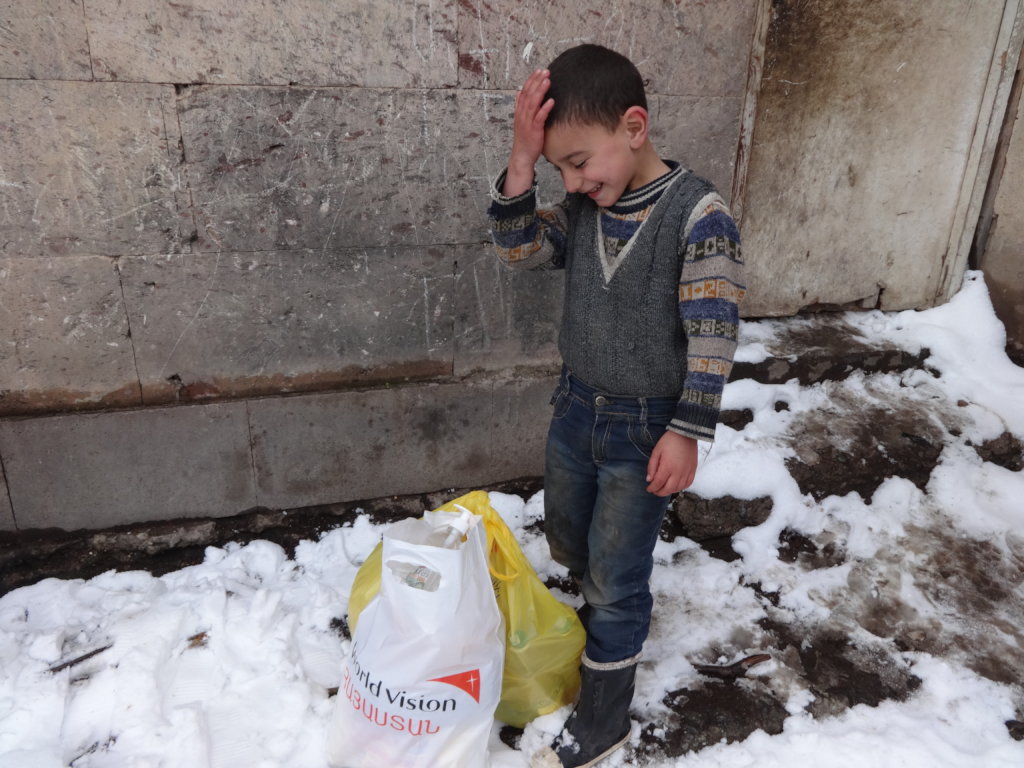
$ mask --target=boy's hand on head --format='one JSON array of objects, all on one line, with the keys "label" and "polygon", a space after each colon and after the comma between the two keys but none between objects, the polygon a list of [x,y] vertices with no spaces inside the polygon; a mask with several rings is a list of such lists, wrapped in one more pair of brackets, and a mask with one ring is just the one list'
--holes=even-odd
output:
[{"label": "boy's hand on head", "polygon": [[553,99],[545,98],[551,83],[548,70],[536,70],[527,79],[517,95],[515,104],[513,144],[503,190],[504,196],[515,197],[530,189],[533,184],[535,166],[543,151],[546,119],[554,105]]},{"label": "boy's hand on head", "polygon": [[659,496],[666,496],[683,490],[691,485],[694,480],[698,462],[697,441],[692,438],[667,430],[656,444],[648,464],[647,477],[648,485],[646,491]]}]

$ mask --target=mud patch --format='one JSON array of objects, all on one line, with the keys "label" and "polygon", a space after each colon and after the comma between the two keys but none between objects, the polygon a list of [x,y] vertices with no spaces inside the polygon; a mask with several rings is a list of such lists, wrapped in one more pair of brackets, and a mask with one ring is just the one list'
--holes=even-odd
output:
[{"label": "mud patch", "polygon": [[549,576],[544,581],[545,586],[549,589],[556,589],[560,590],[566,594],[575,597],[580,594],[579,586],[576,581],[567,575],[563,576]]},{"label": "mud patch", "polygon": [[672,713],[665,723],[649,723],[642,729],[636,754],[651,759],[680,756],[690,751],[696,751],[723,741],[730,742],[742,741],[759,728],[772,735],[782,732],[787,713],[785,708],[761,683],[745,680],[734,684],[709,684],[698,690],[679,689],[668,694],[663,701]]},{"label": "mud patch", "polygon": [[[858,705],[876,706],[886,700],[904,701],[921,686],[921,680],[913,675],[907,663],[893,656],[890,649],[858,644],[837,630],[812,631],[786,623],[781,619],[764,619],[761,625],[765,645],[784,670],[771,676],[810,691],[813,699],[806,709],[813,717],[832,717]],[[663,701],[670,713],[665,719],[644,724],[635,754],[645,760],[675,757],[719,743],[742,741],[757,729],[773,735],[781,733],[788,713],[785,706],[786,692],[772,688],[772,681],[745,677],[732,683],[709,682],[699,687],[678,689],[667,694]]]},{"label": "mud patch", "polygon": [[[868,558],[857,559],[848,570],[845,587],[822,601],[836,626],[849,627],[851,636],[875,637],[875,651],[896,658],[902,652],[923,652],[958,663],[993,682],[1018,686],[1024,683],[1024,629],[1019,618],[1024,615],[1024,540],[1014,534],[981,541],[939,524],[933,527],[905,526],[905,534]],[[787,543],[779,549],[794,561],[809,567],[828,565],[821,543],[793,534],[782,536]],[[813,666],[800,648],[798,654],[811,680]],[[763,595],[769,605],[779,605],[778,595]],[[839,687],[849,687],[849,681],[839,680]],[[777,623],[771,630],[784,633]],[[863,655],[857,665],[864,669]]]},{"label": "mud patch", "polygon": [[[899,648],[929,653],[958,661],[981,676],[999,683],[1018,685],[1024,684],[1024,626],[1020,623],[1024,612],[1024,541],[1012,534],[1005,541],[973,539],[957,532],[913,527],[908,529],[907,550],[919,553],[911,572],[914,586],[932,604],[939,607],[941,619],[900,621],[886,629]],[[895,604],[900,600],[894,585],[879,594]]]},{"label": "mud patch", "polygon": [[[824,381],[843,381],[856,371],[868,374],[895,373],[913,369],[923,369],[931,352],[926,348],[914,352],[894,346],[879,346],[875,343],[869,344],[855,327],[833,314],[792,317],[773,340],[765,344],[770,357],[758,363],[737,362],[733,367],[732,380],[748,378],[763,384],[779,384],[795,379],[805,386]],[[733,411],[723,415],[724,424],[733,419],[742,424],[743,411]]]},{"label": "mud patch", "polygon": [[768,619],[761,624],[780,650],[783,663],[798,674],[815,698],[806,709],[815,717],[835,716],[856,705],[876,706],[884,700],[905,701],[921,684],[920,679],[913,675],[907,663],[893,656],[891,649],[855,642],[851,637],[834,629],[826,629],[805,634],[798,628]]},{"label": "mud patch", "polygon": [[840,496],[856,492],[868,503],[879,486],[891,476],[906,478],[923,491],[950,435],[925,407],[917,403],[903,401],[897,409],[880,403],[866,402],[864,398],[837,391],[829,407],[806,414],[794,423],[790,437],[797,456],[786,460],[786,465],[801,491],[819,501],[831,495]]},{"label": "mud patch", "polygon": [[726,410],[721,412],[719,422],[737,431],[741,431],[749,424],[753,421],[753,411],[750,408],[737,410]]},{"label": "mud patch", "polygon": [[811,570],[834,567],[846,561],[846,551],[839,542],[832,540],[826,542],[820,546],[810,538],[792,529],[786,527],[780,535],[778,551],[780,560],[788,563],[798,563],[806,569]]},{"label": "mud patch", "polygon": [[1004,432],[1002,435],[979,446],[974,446],[975,451],[983,460],[997,465],[1014,472],[1020,471],[1024,466],[1024,446],[1018,438],[1009,432]]}]

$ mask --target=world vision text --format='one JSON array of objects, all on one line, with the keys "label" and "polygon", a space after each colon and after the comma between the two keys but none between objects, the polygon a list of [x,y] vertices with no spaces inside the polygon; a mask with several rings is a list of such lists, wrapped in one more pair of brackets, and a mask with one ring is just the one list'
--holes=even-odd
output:
[{"label": "world vision text", "polygon": [[[354,709],[362,713],[365,718],[376,725],[386,727],[415,736],[440,733],[441,725],[418,716],[414,713],[453,712],[458,708],[455,698],[440,698],[409,694],[404,690],[394,690],[385,685],[382,679],[373,680],[369,671],[360,667],[354,649],[349,663],[346,667],[341,690],[351,703]],[[414,714],[409,715],[395,714],[390,711],[395,709],[403,710]]]}]

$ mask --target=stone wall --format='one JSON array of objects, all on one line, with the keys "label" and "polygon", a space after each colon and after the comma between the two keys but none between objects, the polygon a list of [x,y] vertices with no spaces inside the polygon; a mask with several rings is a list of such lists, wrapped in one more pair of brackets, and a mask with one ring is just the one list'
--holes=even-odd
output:
[{"label": "stone wall", "polygon": [[[514,91],[527,73],[577,41],[601,42],[630,55],[648,79],[657,146],[730,191],[733,185],[756,18],[765,2],[576,2],[453,0],[293,0],[164,2],[160,0],[10,0],[0,3],[0,466],[0,528],[85,527],[180,516],[234,514],[256,506],[295,507],[490,482],[539,472],[561,291],[557,275],[511,275],[498,267],[486,241],[487,185],[506,159]],[[550,171],[541,178],[543,200],[560,194]]]},{"label": "stone wall", "polygon": [[[513,274],[499,268],[489,246],[485,218],[488,184],[507,158],[514,92],[528,73],[578,41],[600,42],[630,55],[647,78],[656,146],[718,184],[741,219],[748,273],[747,317],[849,307],[920,308],[942,302],[958,287],[978,218],[1024,30],[1024,0],[885,0],[881,2],[777,0],[572,0],[258,0],[0,0],[0,401],[0,529],[73,528],[185,516],[228,516],[254,507],[291,508],[475,485],[540,473],[562,286],[556,274]],[[1019,304],[1019,139],[1008,151],[992,241],[991,280],[1005,287],[1004,318]],[[561,196],[550,168],[540,173],[542,202]]]}]

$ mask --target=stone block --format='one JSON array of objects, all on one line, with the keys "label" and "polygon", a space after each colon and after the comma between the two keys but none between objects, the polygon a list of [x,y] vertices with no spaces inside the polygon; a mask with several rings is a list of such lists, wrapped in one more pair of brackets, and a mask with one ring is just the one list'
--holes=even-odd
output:
[{"label": "stone block", "polygon": [[699,175],[711,180],[725,200],[729,202],[741,127],[740,123],[742,104],[742,97],[678,97],[656,96],[650,99],[652,129],[651,140],[663,157],[676,160]]},{"label": "stone block", "polygon": [[649,93],[689,95],[741,96],[745,88],[750,44],[753,32],[755,4],[746,0],[725,0],[713,3],[689,0],[653,3],[642,0],[609,3],[598,0],[575,0],[569,4],[534,0],[511,3],[495,3],[484,0],[464,0],[460,3],[459,50],[460,86],[469,88],[518,89],[531,71],[548,65],[561,51],[580,43],[598,43],[630,57],[648,82]]},{"label": "stone block", "polygon": [[460,248],[455,283],[455,376],[461,376],[476,370],[500,370],[528,366],[557,367],[560,359],[557,346],[564,287],[564,273],[560,271],[520,271],[509,269],[499,262],[490,243],[479,246]]},{"label": "stone block", "polygon": [[193,0],[171,3],[160,0],[88,0],[87,9],[91,45],[98,79],[181,83],[347,85],[375,87],[436,87],[454,85],[457,77],[456,0],[348,0],[328,2],[321,0],[265,0],[239,3],[234,0]]},{"label": "stone block", "polygon": [[114,261],[108,257],[77,256],[60,258],[20,258],[0,257],[0,323],[5,337],[0,346],[0,416],[82,408],[141,405],[127,317]]},{"label": "stone block", "polygon": [[453,355],[453,253],[448,249],[430,247],[201,254],[125,258],[121,266],[144,402],[151,403],[332,388],[414,377],[450,375]]},{"label": "stone block", "polygon": [[482,483],[488,485],[511,479],[543,476],[546,438],[551,415],[551,397],[558,380],[557,373],[532,375],[514,375],[510,378],[496,381],[493,391],[493,425],[488,437],[491,442],[488,468]]},{"label": "stone block", "polygon": [[0,78],[11,79],[90,80],[92,75],[88,41],[81,0],[33,0],[27,3],[16,0],[5,0],[0,7]]},{"label": "stone block", "polygon": [[179,138],[173,87],[153,85],[0,80],[0,103],[5,104],[0,120],[0,254],[13,256],[120,255],[128,253],[162,253],[180,250],[179,223],[191,232],[191,220],[179,221],[179,213],[188,207],[179,205]]},{"label": "stone block", "polygon": [[20,529],[56,527],[70,530],[174,518],[233,515],[256,506],[245,403],[224,404],[57,416],[43,418],[0,421],[0,454],[3,458],[11,498]]},{"label": "stone block", "polygon": [[994,51],[1005,5],[1001,0],[986,0],[961,7],[952,17],[944,0],[866,5],[852,0],[826,4],[787,0],[774,2],[749,163],[742,225],[748,259],[748,293],[742,310],[747,316],[790,315],[803,309],[874,308],[894,310],[932,306],[947,295],[949,277],[963,267],[953,263],[961,232],[957,218],[975,142],[987,133],[979,121],[986,85],[999,54]]},{"label": "stone block", "polygon": [[506,158],[483,151],[494,131],[480,105],[480,94],[437,90],[309,89],[196,87],[181,98],[181,117],[190,186],[199,222],[198,250],[267,250],[479,242],[486,238],[487,176],[491,167],[496,174]]},{"label": "stone block", "polygon": [[705,499],[688,492],[683,492],[675,498],[672,507],[675,516],[679,525],[679,533],[697,542],[702,542],[723,537],[731,537],[744,528],[759,525],[767,520],[773,508],[773,501],[771,497],[761,497],[750,500],[740,499],[729,496],[709,499]]},{"label": "stone block", "polygon": [[543,463],[543,442],[548,413],[539,405],[546,389],[549,396],[553,379],[546,385],[531,381],[491,381],[409,387],[258,400],[249,404],[254,455],[260,504],[272,508],[292,508],[455,487],[474,487],[509,478],[539,474]]}]

